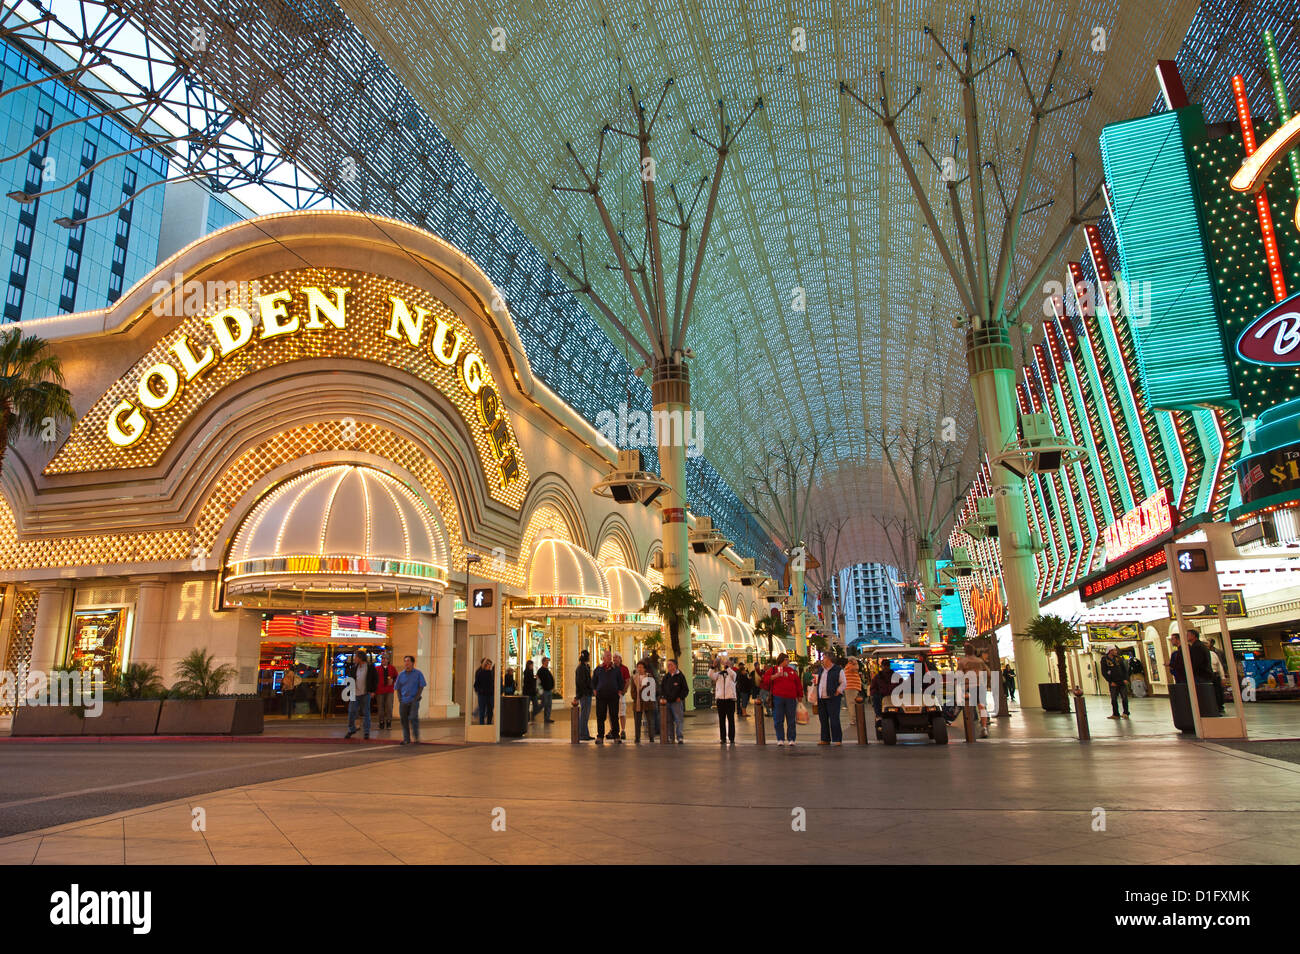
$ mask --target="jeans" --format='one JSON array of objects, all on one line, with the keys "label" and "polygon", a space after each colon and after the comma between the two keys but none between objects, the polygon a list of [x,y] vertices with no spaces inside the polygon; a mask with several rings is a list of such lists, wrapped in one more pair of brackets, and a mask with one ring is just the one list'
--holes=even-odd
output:
[{"label": "jeans", "polygon": [[589,722],[591,707],[592,695],[585,695],[579,698],[579,739],[582,741],[588,741],[592,740],[589,729]]},{"label": "jeans", "polygon": [[817,709],[821,726],[821,741],[838,743],[842,742],[841,715],[841,706],[839,697],[819,699]]},{"label": "jeans", "polygon": [[745,716],[745,707],[749,697],[748,693],[738,693],[736,704],[736,709],[738,717],[743,719]]},{"label": "jeans", "polygon": [[376,693],[379,710],[379,721],[383,724],[392,722],[394,692]]},{"label": "jeans", "polygon": [[491,724],[492,720],[494,704],[494,698],[492,693],[477,692],[478,704],[476,710],[476,715],[478,719],[478,724],[482,725]]},{"label": "jeans", "polygon": [[736,727],[735,721],[736,699],[721,699],[716,701],[718,716],[720,740],[734,743]]},{"label": "jeans", "polygon": [[671,716],[670,733],[675,734],[676,740],[681,743],[684,739],[683,731],[684,725],[684,700],[680,700],[669,703],[667,707]]},{"label": "jeans", "polygon": [[641,738],[642,723],[644,719],[649,742],[654,743],[656,734],[656,726],[659,716],[657,709],[644,709],[634,709],[635,738],[638,743]]},{"label": "jeans", "polygon": [[282,693],[283,710],[286,717],[291,717],[293,713],[294,699],[294,690],[284,690]]},{"label": "jeans", "polygon": [[1217,707],[1221,713],[1224,709],[1226,696],[1223,678],[1216,675],[1213,680],[1214,694]]},{"label": "jeans", "polygon": [[606,737],[605,724],[606,716],[608,716],[610,725],[609,736],[612,740],[620,737],[618,726],[618,713],[620,696],[596,696],[597,740],[602,740]]},{"label": "jeans", "polygon": [[370,693],[359,694],[349,702],[348,713],[348,733],[353,735],[356,731],[356,716],[359,711],[363,714],[364,735],[368,737],[371,729]]},{"label": "jeans", "polygon": [[882,712],[883,695],[872,693],[870,697],[873,710],[877,719],[881,718]]},{"label": "jeans", "polygon": [[1119,715],[1119,708],[1117,704],[1117,700],[1122,699],[1124,713],[1128,715],[1129,711],[1127,688],[1123,683],[1109,685],[1110,697],[1113,715]]},{"label": "jeans", "polygon": [[544,712],[544,721],[548,723],[552,721],[552,702],[553,692],[549,690],[540,690],[539,701],[535,701],[532,715],[534,715],[540,710]]},{"label": "jeans", "polygon": [[777,741],[788,741],[795,742],[796,730],[796,715],[798,699],[785,697],[773,696],[773,714]]},{"label": "jeans", "polygon": [[418,742],[420,737],[418,712],[420,703],[416,700],[411,702],[399,702],[399,713],[403,734],[403,740],[409,742],[414,736],[414,741]]}]

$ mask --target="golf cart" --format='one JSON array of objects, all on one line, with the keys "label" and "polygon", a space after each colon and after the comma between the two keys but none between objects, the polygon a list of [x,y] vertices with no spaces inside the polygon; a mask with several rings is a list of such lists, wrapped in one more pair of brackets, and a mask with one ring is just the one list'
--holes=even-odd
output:
[{"label": "golf cart", "polygon": [[902,697],[902,705],[897,705],[891,695],[882,699],[881,714],[876,721],[877,735],[885,745],[896,745],[900,733],[926,734],[938,744],[948,744],[948,722],[941,705],[926,701],[920,693],[913,693],[911,687],[913,672],[919,678],[932,669],[925,649],[918,647],[876,648],[871,655],[878,663],[888,660],[893,670],[904,678],[907,686]]}]

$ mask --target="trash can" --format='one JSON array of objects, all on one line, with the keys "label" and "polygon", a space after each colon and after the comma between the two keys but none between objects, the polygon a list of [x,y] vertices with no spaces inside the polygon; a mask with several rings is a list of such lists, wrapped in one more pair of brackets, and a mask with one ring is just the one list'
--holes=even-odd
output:
[{"label": "trash can", "polygon": [[[1190,704],[1188,688],[1185,683],[1175,683],[1170,686],[1170,701],[1173,723],[1180,731],[1191,734],[1196,730]],[[1212,718],[1218,715],[1213,683],[1207,682],[1197,682],[1196,690],[1201,718]]]},{"label": "trash can", "polygon": [[500,702],[500,731],[502,736],[515,737],[521,737],[526,734],[528,721],[529,707],[529,698],[521,695],[502,695]]}]

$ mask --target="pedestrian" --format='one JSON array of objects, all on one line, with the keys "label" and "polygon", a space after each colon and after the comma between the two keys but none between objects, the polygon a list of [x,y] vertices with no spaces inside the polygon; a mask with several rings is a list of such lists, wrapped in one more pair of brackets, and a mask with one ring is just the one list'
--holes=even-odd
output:
[{"label": "pedestrian", "polygon": [[377,686],[377,673],[374,665],[370,663],[367,653],[363,650],[358,650],[353,656],[351,662],[345,665],[345,677],[352,680],[352,697],[348,706],[348,727],[345,738],[349,738],[357,732],[356,717],[359,713],[363,716],[364,739],[370,739],[371,721],[370,699]]},{"label": "pedestrian", "polygon": [[[988,665],[977,653],[975,646],[970,643],[966,643],[964,655],[957,660],[956,667],[960,673],[975,673],[975,699],[980,722],[982,738],[988,736],[989,716],[985,700]],[[965,704],[969,704],[968,698]]]},{"label": "pedestrian", "polygon": [[844,667],[845,675],[845,691],[844,695],[850,716],[850,726],[856,726],[856,704],[862,689],[862,674],[860,660],[854,657],[844,659],[841,663]]},{"label": "pedestrian", "polygon": [[549,667],[550,658],[543,656],[537,674],[538,685],[540,692],[540,699],[539,706],[544,715],[544,724],[550,724],[554,721],[552,717],[552,703],[555,686],[554,674]]},{"label": "pedestrian", "polygon": [[1009,662],[1004,665],[1002,672],[1002,678],[1007,688],[1008,694],[1012,701],[1016,701],[1016,673]]},{"label": "pedestrian", "polygon": [[1186,674],[1182,659],[1181,641],[1178,634],[1172,634],[1169,639],[1174,648],[1170,655],[1168,665],[1169,673],[1172,683],[1177,684],[1186,683]]},{"label": "pedestrian", "polygon": [[591,674],[596,703],[597,736],[595,740],[598,745],[604,743],[606,736],[605,722],[608,715],[610,728],[608,734],[610,739],[617,742],[623,742],[618,730],[617,714],[619,701],[622,697],[624,688],[621,666],[615,665],[610,652],[606,649],[602,655],[602,664]]},{"label": "pedestrian", "polygon": [[394,683],[395,692],[398,698],[399,717],[403,733],[402,745],[420,742],[419,711],[423,691],[427,682],[422,672],[414,667],[415,660],[413,656],[407,655],[403,659],[403,668],[398,674]]},{"label": "pedestrian", "polygon": [[660,704],[668,707],[673,724],[669,731],[674,733],[678,744],[684,744],[684,704],[689,688],[684,675],[679,671],[676,658],[666,662],[666,671],[660,691]]},{"label": "pedestrian", "polygon": [[398,673],[396,667],[392,665],[390,654],[386,651],[380,656],[380,663],[376,668],[378,678],[375,692],[379,718],[379,729],[392,729],[392,724],[394,689],[394,682]]},{"label": "pedestrian", "polygon": [[1123,718],[1130,718],[1127,681],[1129,674],[1128,664],[1115,646],[1111,646],[1101,662],[1101,674],[1108,684],[1112,709],[1112,714],[1107,718],[1116,719],[1121,718],[1118,702],[1122,699],[1123,707]]},{"label": "pedestrian", "polygon": [[1219,715],[1223,715],[1225,698],[1222,681],[1216,676],[1212,660],[1213,655],[1200,640],[1198,631],[1190,628],[1187,632],[1188,650],[1194,677],[1197,683],[1210,683],[1213,692]]},{"label": "pedestrian", "polygon": [[774,664],[763,676],[762,686],[771,696],[777,744],[782,746],[795,744],[797,707],[803,692],[801,678],[797,670],[789,664],[787,654],[781,653]]},{"label": "pedestrian", "polygon": [[654,744],[658,718],[657,693],[656,681],[650,673],[646,661],[637,662],[635,671],[632,676],[632,697],[631,702],[634,714],[635,736],[635,743],[640,745],[643,720],[645,723],[649,742]]},{"label": "pedestrian", "polygon": [[718,715],[720,744],[735,744],[735,718],[737,694],[737,674],[730,664],[729,658],[724,654],[718,654],[708,674],[713,684],[714,697]]},{"label": "pedestrian", "polygon": [[883,659],[878,670],[869,683],[869,692],[873,710],[877,721],[882,717],[882,709],[883,699],[891,694],[896,683],[902,678],[893,671],[889,659]]},{"label": "pedestrian", "polygon": [[744,662],[737,662],[736,667],[736,700],[737,716],[741,719],[745,719],[745,709],[750,699],[753,689],[753,681],[750,673],[746,670]]},{"label": "pedestrian", "polygon": [[530,658],[526,663],[521,679],[521,693],[526,700],[529,714],[528,718],[530,722],[535,716],[538,710],[537,689],[537,679],[533,662]]},{"label": "pedestrian", "polygon": [[516,679],[513,667],[508,667],[504,675],[502,693],[504,695],[513,695],[517,687]]},{"label": "pedestrian", "polygon": [[477,698],[477,705],[476,714],[480,725],[492,724],[495,690],[495,680],[492,659],[484,657],[474,676],[473,685]]},{"label": "pedestrian", "polygon": [[292,665],[285,669],[282,679],[281,686],[284,714],[286,718],[292,718],[295,692],[299,682],[299,678]]},{"label": "pedestrian", "polygon": [[622,679],[622,690],[619,697],[618,710],[619,740],[623,741],[626,737],[626,716],[628,704],[628,699],[631,689],[631,672],[624,664],[620,654],[614,652],[613,657],[614,665],[619,668]]},{"label": "pedestrian", "polygon": [[844,667],[834,660],[828,651],[822,655],[820,670],[814,675],[816,690],[817,707],[821,731],[820,745],[842,745],[842,731],[840,719],[841,702],[847,682]]},{"label": "pedestrian", "polygon": [[589,651],[585,649],[580,652],[578,664],[575,675],[575,697],[574,704],[579,710],[579,741],[592,741],[589,729],[589,722],[593,690]]}]

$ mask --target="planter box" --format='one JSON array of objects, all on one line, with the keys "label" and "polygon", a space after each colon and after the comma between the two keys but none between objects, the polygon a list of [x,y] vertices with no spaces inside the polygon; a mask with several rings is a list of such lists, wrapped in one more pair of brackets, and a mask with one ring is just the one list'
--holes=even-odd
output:
[{"label": "planter box", "polygon": [[1044,710],[1066,713],[1070,712],[1068,697],[1063,694],[1059,683],[1039,684],[1040,702]]},{"label": "planter box", "polygon": [[85,721],[80,707],[60,706],[41,706],[23,705],[15,708],[13,716],[11,736],[79,736],[83,734],[83,725]]},{"label": "planter box", "polygon": [[158,735],[224,735],[260,734],[263,730],[263,703],[261,699],[163,699],[156,730]]},{"label": "planter box", "polygon": [[143,735],[155,735],[163,700],[124,700],[115,702],[104,702],[102,713],[97,717],[87,717],[84,722],[83,734],[88,736]]}]

